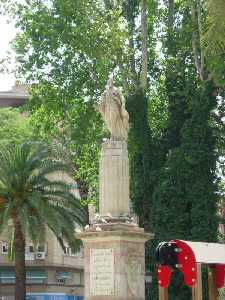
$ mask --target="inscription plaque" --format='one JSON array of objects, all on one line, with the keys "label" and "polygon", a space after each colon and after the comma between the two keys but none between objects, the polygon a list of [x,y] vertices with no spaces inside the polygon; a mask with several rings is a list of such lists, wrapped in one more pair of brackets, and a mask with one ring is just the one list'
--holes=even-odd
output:
[{"label": "inscription plaque", "polygon": [[114,260],[113,249],[91,249],[90,252],[90,294],[92,295],[105,296],[110,295],[114,295]]}]

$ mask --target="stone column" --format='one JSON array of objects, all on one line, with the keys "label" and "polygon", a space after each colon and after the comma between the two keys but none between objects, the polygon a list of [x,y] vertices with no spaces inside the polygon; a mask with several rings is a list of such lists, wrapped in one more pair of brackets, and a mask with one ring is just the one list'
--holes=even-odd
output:
[{"label": "stone column", "polygon": [[129,166],[127,144],[125,141],[108,141],[102,144],[102,148],[100,160],[100,191],[99,212],[101,216],[106,216],[110,215],[113,217],[120,217],[124,216],[129,215]]}]

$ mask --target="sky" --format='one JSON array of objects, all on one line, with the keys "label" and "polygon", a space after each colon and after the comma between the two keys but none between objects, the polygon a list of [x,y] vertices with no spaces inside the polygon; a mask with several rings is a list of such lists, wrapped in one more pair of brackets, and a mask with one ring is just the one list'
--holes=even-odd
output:
[{"label": "sky", "polygon": [[[7,18],[4,16],[0,15],[0,62],[4,57],[5,59],[8,50],[10,50],[10,46],[9,44],[11,40],[15,37],[15,28],[13,24],[8,24],[7,22]],[[15,78],[13,74],[4,74],[0,73],[0,91],[8,90],[13,86],[15,82]]]}]

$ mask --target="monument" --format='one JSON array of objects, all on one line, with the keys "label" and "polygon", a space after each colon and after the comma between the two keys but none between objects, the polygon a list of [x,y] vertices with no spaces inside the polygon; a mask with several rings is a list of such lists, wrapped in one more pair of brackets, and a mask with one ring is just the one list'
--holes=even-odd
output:
[{"label": "monument", "polygon": [[145,242],[153,237],[153,234],[145,233],[143,229],[139,227],[130,213],[129,203],[130,199],[129,192],[129,167],[127,145],[127,140],[129,124],[129,115],[125,108],[125,100],[119,89],[114,86],[113,79],[110,78],[97,106],[98,111],[100,112],[111,134],[111,138],[102,144],[99,175],[100,183],[99,213],[92,222],[90,226],[86,226],[85,230],[76,236],[82,240],[84,245],[85,269],[85,300],[145,300],[145,255],[144,246]]}]

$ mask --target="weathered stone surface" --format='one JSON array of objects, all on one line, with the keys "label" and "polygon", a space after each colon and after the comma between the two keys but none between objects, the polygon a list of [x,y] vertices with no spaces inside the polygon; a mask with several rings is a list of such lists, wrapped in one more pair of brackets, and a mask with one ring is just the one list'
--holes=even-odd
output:
[{"label": "weathered stone surface", "polygon": [[105,91],[104,91],[96,108],[101,114],[104,121],[106,125],[111,134],[111,140],[126,140],[128,136],[129,122],[129,116],[126,110],[125,105],[125,100],[122,94],[118,88],[114,86],[113,79],[114,78],[110,78],[107,83]]},{"label": "weathered stone surface", "polygon": [[101,216],[108,216],[117,217],[130,214],[129,205],[129,163],[128,158],[127,145],[125,141],[108,141],[102,144],[102,148],[100,162],[100,208],[99,206]]},{"label": "weathered stone surface", "polygon": [[[121,228],[117,231],[115,226],[113,227],[114,231],[104,230],[95,233],[92,228],[77,235],[83,240],[85,252],[85,299],[92,300],[105,300],[145,300],[145,282],[144,278],[145,274],[145,255],[144,242],[153,237],[153,235],[145,232],[136,226],[133,230],[124,230],[127,228],[124,224],[123,230],[121,229],[122,225],[117,225]],[[107,257],[104,265],[107,264],[114,263],[108,269],[104,271],[104,267],[99,269],[98,273],[103,274],[105,271],[105,275],[108,279],[105,289],[103,288],[101,293],[98,287],[97,295],[93,293],[91,281],[93,281],[93,262],[93,253],[105,253]],[[113,287],[110,285],[113,277]],[[104,258],[100,258],[99,263]],[[105,225],[103,229],[107,229]]]},{"label": "weathered stone surface", "polygon": [[95,296],[98,295],[114,295],[114,253],[112,248],[107,249],[103,248],[104,249],[90,249],[90,294]]}]

